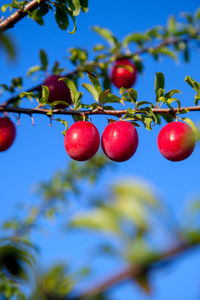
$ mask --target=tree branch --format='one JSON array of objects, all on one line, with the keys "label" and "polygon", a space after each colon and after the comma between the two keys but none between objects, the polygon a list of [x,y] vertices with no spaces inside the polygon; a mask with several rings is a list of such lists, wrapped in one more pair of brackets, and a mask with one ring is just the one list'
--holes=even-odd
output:
[{"label": "tree branch", "polygon": [[[126,109],[122,110],[108,110],[104,109],[101,107],[98,108],[93,110],[82,110],[60,109],[53,109],[52,112],[53,115],[75,115],[79,116],[98,115],[106,115],[120,117],[126,114],[127,110]],[[34,108],[30,108],[10,107],[6,107],[2,105],[0,105],[0,112],[11,112],[19,114],[25,114],[29,115],[36,114],[45,115],[49,116],[50,110],[51,109]],[[172,109],[168,108],[152,108],[152,111],[156,114],[174,114],[184,109],[185,110],[192,111],[190,112],[200,111],[200,105],[198,106],[181,107],[180,109],[176,108]],[[138,109],[138,113],[140,112]]]},{"label": "tree branch", "polygon": [[200,246],[200,240],[196,240],[194,241],[193,241],[182,243],[171,249],[160,255],[159,258],[147,264],[142,264],[134,267],[134,266],[129,267],[126,269],[112,276],[93,287],[92,288],[76,297],[76,299],[88,299],[91,297],[98,295],[100,293],[104,292],[118,284],[122,282],[131,279],[129,280],[137,279],[137,277],[142,275],[146,272],[148,272],[154,269],[155,268],[157,263],[160,264],[170,260],[170,261],[175,260],[176,257],[181,255],[190,250],[194,250],[195,248]]},{"label": "tree branch", "polygon": [[23,9],[20,9],[15,12],[9,16],[4,20],[3,19],[0,23],[0,33],[5,31],[9,29],[14,27],[17,22],[18,22],[26,16],[27,16],[28,12],[31,12],[38,8],[41,4],[42,2],[46,2],[48,0],[32,0],[25,5]]}]

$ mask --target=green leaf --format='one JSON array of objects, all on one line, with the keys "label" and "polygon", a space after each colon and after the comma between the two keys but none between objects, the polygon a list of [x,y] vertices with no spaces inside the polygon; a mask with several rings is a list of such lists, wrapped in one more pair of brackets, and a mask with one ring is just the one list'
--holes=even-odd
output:
[{"label": "green leaf", "polygon": [[171,33],[175,33],[176,31],[176,21],[174,16],[170,16],[172,17],[169,17],[168,22],[168,31]]},{"label": "green leaf", "polygon": [[137,103],[137,107],[138,107],[142,106],[146,104],[152,106],[154,105],[150,102],[148,101],[140,101]]},{"label": "green leaf", "polygon": [[10,4],[4,4],[1,8],[1,10],[4,14],[9,6],[10,7],[11,4],[9,3]]},{"label": "green leaf", "polygon": [[165,83],[164,74],[160,72],[157,72],[156,74],[155,81],[155,85],[156,101],[158,102],[160,96],[159,95],[159,89],[164,89]]},{"label": "green leaf", "polygon": [[34,97],[39,103],[39,101],[33,92],[23,92],[19,94],[20,99],[21,98],[26,97],[31,101],[32,101]]},{"label": "green leaf", "polygon": [[124,94],[123,93],[127,92],[127,89],[123,87],[121,87],[119,91],[120,94]]},{"label": "green leaf", "polygon": [[107,47],[105,45],[99,44],[93,47],[93,51],[97,52],[95,51],[101,51],[107,49]]},{"label": "green leaf", "polygon": [[152,38],[159,37],[160,39],[161,36],[159,32],[159,31],[163,29],[162,26],[156,26],[152,28],[148,30],[147,30],[146,34]]},{"label": "green leaf", "polygon": [[88,10],[88,0],[80,0],[81,8],[84,13],[86,13]]},{"label": "green leaf", "polygon": [[117,120],[109,118],[107,118],[108,124],[116,122]]},{"label": "green leaf", "polygon": [[92,84],[96,90],[98,94],[98,97],[102,91],[101,86],[98,79],[97,78],[93,73],[89,72],[87,72],[87,74]]},{"label": "green leaf", "polygon": [[142,43],[149,40],[150,38],[148,34],[138,33],[133,33],[129,35],[124,38],[123,42],[123,46],[126,47],[127,47],[128,44],[134,42],[139,43],[137,44],[142,45]]},{"label": "green leaf", "polygon": [[87,59],[88,55],[86,50],[85,49],[77,48],[70,48],[69,51],[71,53],[70,60],[74,65],[83,65],[83,64]]},{"label": "green leaf", "polygon": [[14,60],[16,57],[16,52],[14,44],[11,38],[8,36],[4,34],[0,33],[0,42],[2,47],[3,45],[3,49],[4,48],[7,55],[10,60]]},{"label": "green leaf", "polygon": [[29,12],[29,16],[40,25],[44,25],[44,21],[43,18],[49,11],[50,6],[46,3],[41,3],[40,7],[32,12]]},{"label": "green leaf", "polygon": [[151,125],[153,121],[152,118],[148,117],[144,117],[143,122],[145,126],[146,129],[150,131],[152,130]]},{"label": "green leaf", "polygon": [[72,80],[66,77],[62,77],[64,78],[60,78],[59,81],[63,81],[70,90],[72,101],[74,102],[77,96],[77,90],[76,86]]},{"label": "green leaf", "polygon": [[69,4],[69,7],[75,16],[79,15],[81,7],[80,1],[78,0],[68,0]]},{"label": "green leaf", "polygon": [[111,103],[120,103],[121,102],[121,98],[113,94],[109,93],[109,95],[108,93],[104,99],[103,98],[102,104]]},{"label": "green leaf", "polygon": [[169,108],[173,109],[173,106],[172,108],[171,103],[176,102],[178,105],[178,109],[180,109],[181,105],[179,100],[175,98],[169,98],[165,101]]},{"label": "green leaf", "polygon": [[137,101],[137,91],[135,89],[131,88],[129,90],[128,88],[128,93],[133,103],[136,103]]},{"label": "green leaf", "polygon": [[167,114],[163,113],[162,115],[162,113],[160,114],[167,123],[173,122],[174,120],[174,116],[171,114]]},{"label": "green leaf", "polygon": [[14,90],[17,86],[18,89],[22,89],[22,77],[17,77],[19,78],[13,78],[12,81],[12,87]]},{"label": "green leaf", "polygon": [[144,66],[143,65],[142,61],[140,57],[134,55],[132,58],[136,67],[137,71],[140,73],[144,72],[143,71]]},{"label": "green leaf", "polygon": [[93,97],[98,103],[99,100],[99,95],[97,91],[92,85],[87,83],[83,83],[82,85]]},{"label": "green leaf", "polygon": [[185,118],[181,118],[183,121],[190,125],[195,135],[197,141],[199,141],[200,137],[200,135],[199,131],[194,123],[191,119],[187,118],[183,117]]},{"label": "green leaf", "polygon": [[123,94],[122,101],[132,102],[133,103],[137,103],[137,91],[135,89],[131,88],[130,89],[126,89],[122,87],[119,92],[121,93],[119,94]]},{"label": "green leaf", "polygon": [[160,48],[153,52],[157,54],[159,53],[167,56],[168,56],[177,61],[178,61],[178,58],[175,52],[166,47],[162,47]]},{"label": "green leaf", "polygon": [[181,93],[181,91],[176,89],[172,89],[174,90],[171,90],[165,93],[164,97],[167,99],[172,97],[174,94]]},{"label": "green leaf", "polygon": [[190,13],[184,13],[184,16],[187,20],[189,24],[193,25],[194,22],[193,17]]},{"label": "green leaf", "polygon": [[60,68],[60,63],[57,61],[56,61],[53,66],[51,72],[53,74],[59,75],[60,73],[65,71],[65,68]]},{"label": "green leaf", "polygon": [[148,274],[147,272],[143,272],[142,274],[136,277],[134,277],[134,281],[136,281],[136,282],[142,290],[144,292],[149,295],[152,293],[152,288],[149,281]]},{"label": "green leaf", "polygon": [[[130,221],[132,225],[137,226],[135,227],[142,230],[146,230],[148,226],[148,208],[150,207],[155,210],[159,208],[159,204],[153,192],[150,188],[143,183],[138,180],[125,179],[127,180],[118,182],[113,186],[112,191],[114,198],[109,210],[116,212],[116,214],[120,220],[123,218],[125,222]],[[123,226],[121,226],[121,230],[123,230]]]},{"label": "green leaf", "polygon": [[103,82],[103,87],[105,90],[110,89],[111,89],[111,84],[110,77],[107,70],[102,70]]},{"label": "green leaf", "polygon": [[198,21],[199,21],[200,17],[200,8],[198,8],[195,13],[195,20]]},{"label": "green leaf", "polygon": [[42,96],[40,100],[40,103],[45,104],[49,103],[48,102],[49,92],[49,88],[48,87],[43,85],[42,88]]},{"label": "green leaf", "polygon": [[58,121],[65,126],[65,130],[63,131],[62,132],[63,135],[65,136],[67,132],[68,128],[68,124],[66,120],[63,120],[59,118],[58,118],[54,120]]},{"label": "green leaf", "polygon": [[160,102],[165,101],[165,97],[164,96],[165,90],[161,88],[160,87],[157,91],[157,102]]},{"label": "green leaf", "polygon": [[69,24],[69,20],[68,15],[64,8],[61,6],[56,6],[55,14],[55,18],[58,25],[61,30],[66,30],[68,28]]},{"label": "green leaf", "polygon": [[47,55],[45,51],[41,49],[40,52],[40,59],[42,67],[41,69],[45,71],[47,71],[48,65],[48,60]]},{"label": "green leaf", "polygon": [[98,26],[95,26],[91,28],[102,37],[112,46],[119,46],[119,42],[115,36],[111,33],[111,31],[105,28],[102,28]]},{"label": "green leaf", "polygon": [[80,102],[83,94],[80,92],[78,92],[76,86],[72,80],[66,77],[62,77],[64,78],[60,78],[59,81],[64,81],[67,86],[70,90],[72,101],[74,105],[75,110],[80,108]]},{"label": "green leaf", "polygon": [[37,66],[34,66],[30,68],[29,69],[27,73],[27,75],[28,77],[35,73],[36,72],[41,71],[41,66],[39,65],[35,65]]},{"label": "green leaf", "polygon": [[95,230],[101,231],[106,233],[107,232],[113,233],[115,234],[119,234],[120,230],[119,228],[118,221],[114,213],[110,210],[106,208],[102,207],[103,208],[94,209],[89,212],[83,213],[74,217],[70,223],[70,227],[73,228],[77,228]]},{"label": "green leaf", "polygon": [[189,112],[189,110],[184,108],[185,109],[181,109],[176,113],[181,114],[185,114]]},{"label": "green leaf", "polygon": [[108,89],[109,90],[105,90],[101,92],[99,96],[99,100],[100,104],[103,104],[104,103],[104,99],[110,94],[110,90]]},{"label": "green leaf", "polygon": [[195,95],[195,105],[198,105],[198,101],[200,100],[200,83],[199,83],[193,79],[189,76],[186,76],[185,81],[186,82],[196,91],[197,95]]},{"label": "green leaf", "polygon": [[200,94],[196,94],[195,97],[195,105],[198,105],[198,103],[200,99]]},{"label": "green leaf", "polygon": [[76,18],[75,17],[67,7],[66,8],[65,7],[66,11],[71,18],[73,22],[74,26],[72,30],[73,31],[68,32],[71,34],[74,34],[76,31],[77,27],[76,22]]},{"label": "green leaf", "polygon": [[183,53],[185,62],[189,62],[190,61],[190,57],[189,53],[190,55],[189,50],[187,43]]},{"label": "green leaf", "polygon": [[185,81],[186,82],[199,94],[200,94],[200,83],[199,83],[193,79],[189,76],[186,76]]}]

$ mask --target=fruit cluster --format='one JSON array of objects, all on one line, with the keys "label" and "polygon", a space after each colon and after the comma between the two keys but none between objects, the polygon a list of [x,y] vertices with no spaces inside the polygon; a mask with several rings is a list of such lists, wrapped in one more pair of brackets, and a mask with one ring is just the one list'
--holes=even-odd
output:
[{"label": "fruit cluster", "polygon": [[[132,157],[136,151],[138,146],[138,134],[136,129],[131,122],[123,121],[116,121],[107,125],[102,135],[101,142],[102,149],[106,156],[113,161],[120,162],[126,161]],[[195,135],[191,127],[184,123],[180,122],[172,122],[164,126],[160,132],[157,141],[158,148],[161,154],[170,161],[180,161],[185,159],[191,155],[194,149],[196,140]],[[91,122],[85,121],[78,121],[70,127],[65,136],[64,143],[66,151],[71,158],[78,161],[84,161],[89,159],[95,155],[98,150],[100,143],[100,136],[98,130]],[[118,59],[113,66],[111,74],[111,80],[114,85],[119,88],[123,87],[128,89],[135,83],[137,72],[135,65],[130,60],[124,59]],[[63,76],[57,75],[50,75],[43,83],[43,85],[47,86],[49,90],[48,103],[50,104],[60,99],[62,102],[55,105],[55,108],[64,108],[72,103],[70,91],[64,82],[58,80]],[[2,117],[0,120],[0,151],[5,151],[11,146],[14,141],[16,134],[16,130],[14,125],[8,117]]]},{"label": "fruit cluster", "polygon": [[[106,126],[102,135],[101,144],[103,151],[108,158],[114,161],[119,162],[126,161],[132,157],[136,151],[138,146],[138,134],[136,129],[130,122],[124,121],[116,121]],[[157,142],[160,153],[166,158],[171,161],[180,161],[185,159],[191,155],[195,146],[195,135],[191,127],[184,123],[180,122],[171,122],[163,127],[158,136]],[[79,161],[84,161],[89,159],[95,155],[98,150],[100,143],[100,136],[98,130],[91,122],[85,121],[78,121],[73,124],[66,133],[64,141],[65,148],[69,156],[73,159]],[[16,134],[15,124],[7,117],[0,117],[0,151],[5,151],[13,144]]]},{"label": "fruit cluster", "polygon": [[[106,126],[102,135],[101,142],[101,146],[104,153],[111,160],[118,162],[126,161],[132,157],[136,151],[138,146],[138,134],[136,129],[130,122],[124,121],[116,121]],[[180,161],[185,159],[191,155],[195,146],[195,136],[191,127],[184,123],[178,122],[172,122],[163,127],[158,136],[157,142],[160,153],[166,158],[171,161]],[[81,162],[89,159],[97,153],[100,143],[100,139],[99,132],[93,124],[87,121],[78,121],[72,125],[66,133],[64,142],[66,151],[71,158]]]}]

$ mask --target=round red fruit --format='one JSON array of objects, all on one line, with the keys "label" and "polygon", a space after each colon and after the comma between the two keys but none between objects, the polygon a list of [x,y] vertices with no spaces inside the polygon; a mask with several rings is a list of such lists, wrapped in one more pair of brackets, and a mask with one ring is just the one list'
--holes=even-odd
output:
[{"label": "round red fruit", "polygon": [[0,151],[4,151],[8,149],[13,143],[16,135],[16,130],[15,126],[11,120],[9,118],[5,117],[1,117],[0,120]]},{"label": "round red fruit", "polygon": [[[60,81],[58,80],[64,76],[56,75],[50,75],[52,76],[48,76],[42,85],[46,86],[49,88],[49,92],[48,103],[51,103],[59,100],[65,102],[70,105],[72,102],[70,91],[69,89],[63,81]],[[56,108],[64,108],[68,105],[61,104],[58,104],[57,103]]]},{"label": "round red fruit", "polygon": [[180,161],[185,159],[191,155],[194,149],[195,145],[195,135],[191,127],[188,125],[184,123],[178,122],[171,122],[164,126],[161,130],[158,136],[157,143],[160,153],[167,159],[171,161]]},{"label": "round red fruit", "polygon": [[78,121],[71,126],[66,133],[64,142],[65,148],[69,156],[73,159],[79,161],[85,161],[89,159],[95,155],[98,150],[100,142],[100,138],[99,133],[97,129],[91,122],[85,121]]},{"label": "round red fruit", "polygon": [[119,88],[123,87],[128,89],[132,87],[136,80],[137,70],[135,66],[130,60],[126,59],[118,59],[115,63],[112,69],[111,75],[111,79],[114,85]]},{"label": "round red fruit", "polygon": [[102,148],[104,152],[107,157],[114,161],[121,162],[125,161],[129,159],[133,156],[136,151],[138,144],[138,136],[136,128],[129,122],[125,121],[117,121],[107,125],[102,135],[101,144]]}]

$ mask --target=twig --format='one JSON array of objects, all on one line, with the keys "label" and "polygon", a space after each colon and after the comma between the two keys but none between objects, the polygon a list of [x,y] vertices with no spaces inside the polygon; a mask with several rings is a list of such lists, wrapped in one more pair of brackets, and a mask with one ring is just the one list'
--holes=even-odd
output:
[{"label": "twig", "polygon": [[38,8],[41,4],[42,3],[46,2],[48,0],[39,0],[41,1],[36,0],[32,0],[25,5],[23,9],[20,9],[15,12],[9,16],[5,19],[0,22],[0,32],[3,32],[9,29],[14,27],[17,22],[18,22],[26,16],[28,15],[28,13],[33,11]]}]

